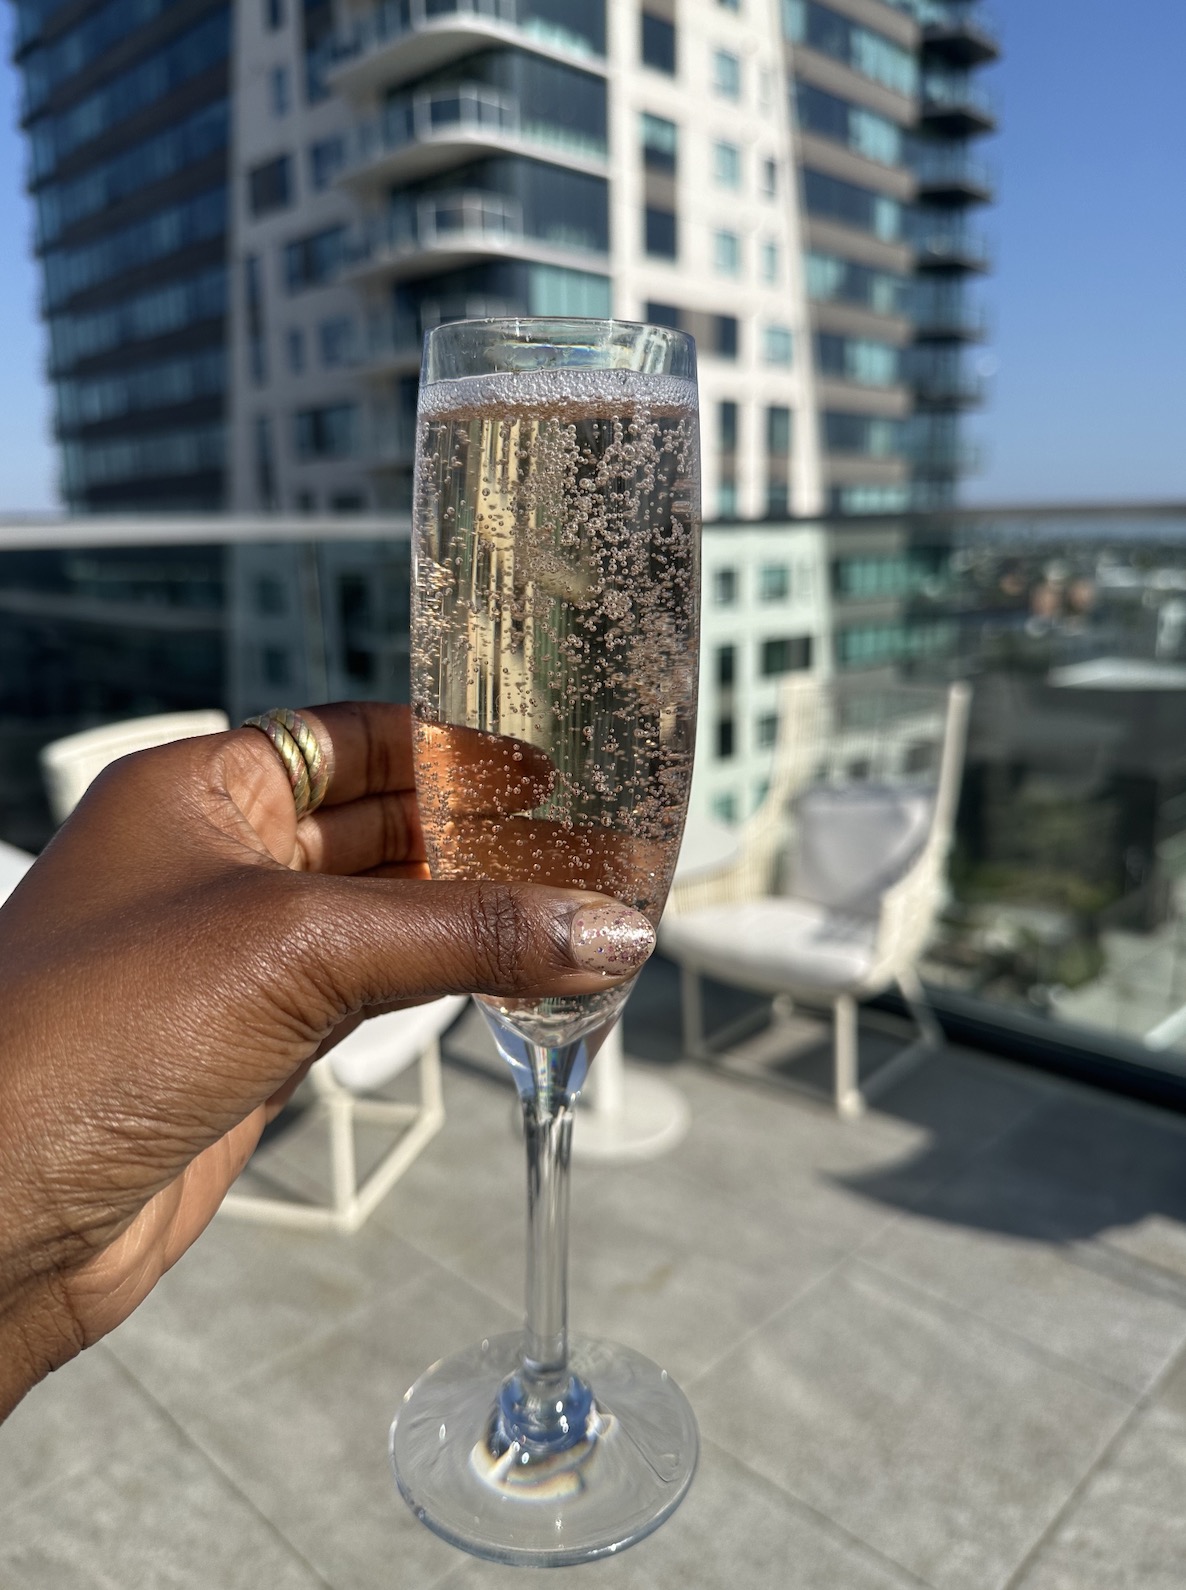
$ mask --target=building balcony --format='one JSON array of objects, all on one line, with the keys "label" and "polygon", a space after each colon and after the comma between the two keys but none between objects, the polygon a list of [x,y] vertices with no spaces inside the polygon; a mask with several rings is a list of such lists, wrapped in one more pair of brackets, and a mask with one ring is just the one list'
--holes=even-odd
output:
[{"label": "building balcony", "polygon": [[920,92],[919,119],[922,129],[950,137],[968,137],[992,132],[996,126],[995,108],[991,96],[965,73],[928,72],[924,74]]},{"label": "building balcony", "polygon": [[365,373],[379,377],[419,368],[424,336],[437,326],[460,320],[500,318],[527,313],[522,305],[496,298],[470,295],[422,301],[416,314],[379,316],[369,322]]},{"label": "building balcony", "polygon": [[982,235],[963,225],[944,225],[936,221],[930,224],[919,224],[911,239],[916,255],[915,264],[917,270],[927,272],[984,272],[990,268],[991,256],[987,241]]},{"label": "building balcony", "polygon": [[966,146],[940,144],[919,149],[913,164],[920,199],[936,205],[955,206],[991,202],[996,187],[990,167],[970,156]]},{"label": "building balcony", "polygon": [[355,190],[382,189],[394,183],[406,183],[470,159],[480,152],[533,153],[601,174],[607,154],[605,143],[577,136],[565,129],[522,118],[518,99],[478,83],[407,96],[389,104],[380,116],[361,122],[355,133],[353,156],[338,180]]},{"label": "building balcony", "polygon": [[604,40],[583,31],[577,21],[566,27],[538,14],[531,0],[384,0],[347,35],[334,38],[329,50],[328,81],[335,92],[357,97],[421,76],[472,52],[475,47],[492,41],[514,44],[570,62],[577,59],[586,70],[604,70]]},{"label": "building balcony", "polygon": [[967,302],[961,292],[950,293],[925,293],[918,296],[911,309],[915,340],[919,342],[951,341],[958,342],[982,341],[988,333],[988,315],[983,305]]},{"label": "building balcony", "polygon": [[980,469],[983,461],[983,452],[978,444],[958,438],[949,440],[931,441],[910,449],[910,458],[915,480],[943,479],[975,473]]},{"label": "building balcony", "polygon": [[924,61],[940,61],[953,68],[964,69],[986,65],[999,59],[1000,49],[997,39],[999,30],[993,18],[974,0],[948,0],[940,16],[925,23],[922,32],[922,48]]},{"label": "building balcony", "polygon": [[347,275],[355,279],[422,275],[427,270],[444,270],[493,256],[523,258],[588,270],[590,258],[603,262],[604,256],[580,240],[563,238],[539,238],[526,233],[520,203],[497,194],[461,191],[429,195],[376,218],[356,235],[348,252]]},{"label": "building balcony", "polygon": [[925,406],[931,409],[949,409],[975,406],[983,401],[985,389],[984,378],[969,371],[957,360],[920,360],[910,362],[906,375],[915,397],[916,407]]}]

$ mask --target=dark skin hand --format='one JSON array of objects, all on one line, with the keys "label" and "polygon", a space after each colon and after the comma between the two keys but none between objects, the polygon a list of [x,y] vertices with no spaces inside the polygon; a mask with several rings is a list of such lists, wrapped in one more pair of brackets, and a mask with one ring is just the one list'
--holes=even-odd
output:
[{"label": "dark skin hand", "polygon": [[[313,1062],[366,1016],[460,991],[518,997],[597,992],[622,979],[582,968],[570,947],[570,923],[581,908],[610,904],[603,895],[532,884],[429,881],[417,811],[408,710],[377,704],[341,704],[306,713],[331,751],[330,788],[321,810],[297,822],[286,773],[266,737],[253,728],[182,742],[124,759],[103,773],[0,913],[0,1419],[35,1382],[122,1322],[205,1228],[272,1118]],[[517,753],[504,781],[491,776],[490,737],[483,736],[477,820],[524,806],[549,777]]]}]

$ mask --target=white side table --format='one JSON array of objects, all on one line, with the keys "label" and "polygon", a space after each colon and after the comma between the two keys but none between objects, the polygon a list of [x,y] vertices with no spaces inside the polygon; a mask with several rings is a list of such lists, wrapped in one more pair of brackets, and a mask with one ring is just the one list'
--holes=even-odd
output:
[{"label": "white side table", "polygon": [[[575,1119],[572,1150],[575,1157],[587,1161],[609,1163],[654,1158],[676,1145],[686,1133],[691,1113],[685,1097],[671,1084],[627,1065],[619,1021],[614,1027],[593,1062]],[[674,877],[681,882],[734,861],[741,851],[738,832],[707,818],[692,819],[687,824]]]}]

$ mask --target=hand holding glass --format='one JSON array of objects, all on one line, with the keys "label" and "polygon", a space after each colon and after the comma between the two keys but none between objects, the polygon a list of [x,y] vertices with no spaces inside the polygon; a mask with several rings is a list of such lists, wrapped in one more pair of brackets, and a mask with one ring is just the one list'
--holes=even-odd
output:
[{"label": "hand holding glass", "polygon": [[[439,877],[530,881],[602,892],[659,921],[679,850],[692,768],[697,690],[699,479],[694,345],[677,331],[616,322],[507,320],[446,324],[427,338],[421,387],[414,500],[413,681],[418,789],[432,872]],[[521,1094],[528,1164],[527,1320],[522,1337],[500,1337],[434,1365],[408,1393],[391,1432],[398,1486],[420,1518],[450,1542],[495,1560],[550,1566],[605,1555],[647,1535],[680,1503],[694,1472],[699,1438],[688,1402],[663,1370],[625,1346],[567,1339],[567,1182],[573,1106],[595,1042],[619,1016],[631,984],[615,983],[600,993],[532,1001],[479,1001]]]}]

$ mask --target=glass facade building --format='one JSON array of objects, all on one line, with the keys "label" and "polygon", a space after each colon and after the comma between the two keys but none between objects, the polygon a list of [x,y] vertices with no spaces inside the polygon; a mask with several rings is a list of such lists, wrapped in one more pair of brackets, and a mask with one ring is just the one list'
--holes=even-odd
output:
[{"label": "glass facade building", "polygon": [[960,438],[960,416],[983,395],[969,358],[985,324],[966,287],[987,265],[987,252],[968,215],[992,195],[974,143],[994,122],[975,73],[998,53],[972,0],[784,0],[780,7],[699,5],[687,0],[260,0],[235,8],[221,0],[19,0],[17,38],[66,503],[74,510],[403,510],[409,502],[418,356],[424,333],[446,319],[505,314],[655,317],[698,338],[705,413],[734,413],[730,446],[704,445],[707,517],[769,519],[949,506],[973,457]]},{"label": "glass facade building", "polygon": [[30,144],[29,178],[36,211],[36,247],[41,260],[63,498],[71,511],[193,511],[226,504],[227,258],[230,121],[231,11],[218,0],[113,0],[99,7],[43,0],[19,5],[15,55],[23,77],[22,116]]}]

